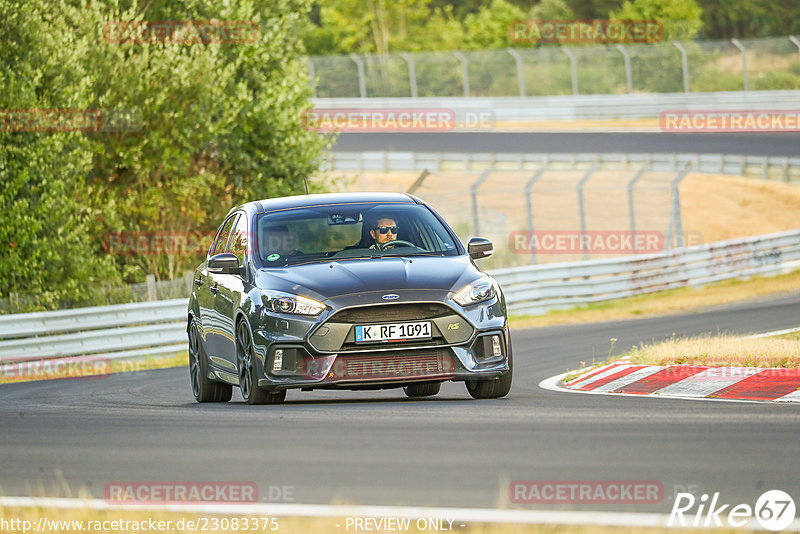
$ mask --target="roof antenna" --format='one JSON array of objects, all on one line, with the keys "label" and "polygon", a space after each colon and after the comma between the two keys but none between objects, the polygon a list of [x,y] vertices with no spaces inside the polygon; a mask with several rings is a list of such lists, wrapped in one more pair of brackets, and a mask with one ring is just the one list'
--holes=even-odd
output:
[{"label": "roof antenna", "polygon": [[304,174],[304,182],[307,196],[308,194],[309,196],[309,192],[307,178]]}]

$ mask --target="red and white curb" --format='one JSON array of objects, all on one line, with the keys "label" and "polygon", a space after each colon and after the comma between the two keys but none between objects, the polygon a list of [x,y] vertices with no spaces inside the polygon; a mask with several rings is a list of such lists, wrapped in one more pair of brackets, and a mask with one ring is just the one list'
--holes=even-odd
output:
[{"label": "red and white curb", "polygon": [[587,369],[580,375],[563,382],[568,373],[542,381],[540,385],[546,389],[570,390],[587,393],[599,393],[684,398],[787,402],[800,402],[800,369],[736,367],[716,367],[701,365],[672,365],[664,366],[631,364],[627,359],[621,359],[596,368]]}]

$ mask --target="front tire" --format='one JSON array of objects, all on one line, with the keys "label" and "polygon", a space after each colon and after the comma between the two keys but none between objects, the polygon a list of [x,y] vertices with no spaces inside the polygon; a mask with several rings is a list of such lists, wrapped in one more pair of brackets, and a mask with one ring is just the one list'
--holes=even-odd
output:
[{"label": "front tire", "polygon": [[511,387],[513,375],[513,358],[509,350],[508,361],[509,370],[498,378],[478,380],[469,380],[465,381],[468,392],[475,399],[479,399],[500,398],[506,396],[509,392]]},{"label": "front tire", "polygon": [[189,345],[189,359],[190,381],[193,394],[197,402],[226,402],[230,400],[232,396],[232,387],[228,384],[213,381],[208,378],[208,363],[207,356],[203,347],[201,338],[195,321],[191,320],[188,327]]},{"label": "front tire", "polygon": [[255,350],[249,329],[244,321],[240,321],[237,328],[236,344],[237,358],[239,372],[240,390],[246,403],[251,405],[268,404],[279,404],[283,402],[287,391],[270,392],[258,386],[258,377]]},{"label": "front tire", "polygon": [[432,396],[438,394],[441,388],[441,382],[427,382],[425,383],[420,383],[410,384],[404,387],[404,392],[408,397],[413,398]]}]

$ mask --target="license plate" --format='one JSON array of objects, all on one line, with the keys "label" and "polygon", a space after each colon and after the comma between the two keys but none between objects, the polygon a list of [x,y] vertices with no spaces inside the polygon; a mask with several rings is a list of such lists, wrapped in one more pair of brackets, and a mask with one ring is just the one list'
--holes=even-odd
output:
[{"label": "license plate", "polygon": [[432,337],[431,332],[431,322],[414,322],[412,323],[400,323],[376,325],[361,325],[355,326],[355,342],[360,343],[404,341],[411,339],[428,339]]}]

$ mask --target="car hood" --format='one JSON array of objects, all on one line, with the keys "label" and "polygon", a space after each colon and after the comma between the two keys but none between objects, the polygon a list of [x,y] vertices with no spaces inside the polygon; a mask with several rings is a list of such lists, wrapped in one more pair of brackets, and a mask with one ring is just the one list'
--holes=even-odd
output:
[{"label": "car hood", "polygon": [[466,256],[452,257],[386,257],[371,259],[351,260],[317,263],[280,268],[260,269],[257,275],[257,286],[263,289],[271,289],[305,296],[319,300],[325,300],[344,295],[377,291],[430,290],[457,291],[482,275]]}]

